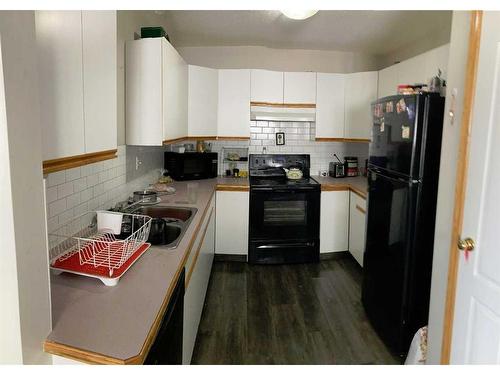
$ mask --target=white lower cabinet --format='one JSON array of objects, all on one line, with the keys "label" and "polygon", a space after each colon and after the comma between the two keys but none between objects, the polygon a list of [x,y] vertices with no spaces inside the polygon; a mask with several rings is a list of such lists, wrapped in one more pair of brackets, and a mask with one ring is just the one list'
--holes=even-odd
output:
[{"label": "white lower cabinet", "polygon": [[363,259],[365,246],[366,226],[366,200],[355,193],[350,192],[350,200],[349,219],[350,223],[349,228],[349,251],[359,264],[363,267]]},{"label": "white lower cabinet", "polygon": [[320,253],[326,253],[344,251],[348,250],[349,206],[349,191],[322,191],[321,196],[320,233]]},{"label": "white lower cabinet", "polygon": [[249,214],[249,192],[229,191],[216,191],[217,210],[216,221],[216,241],[215,250],[216,254],[248,255],[248,236]]},{"label": "white lower cabinet", "polygon": [[183,351],[182,364],[190,364],[203,308],[214,256],[215,234],[215,199],[212,199],[204,221],[186,264],[186,287],[184,301]]}]

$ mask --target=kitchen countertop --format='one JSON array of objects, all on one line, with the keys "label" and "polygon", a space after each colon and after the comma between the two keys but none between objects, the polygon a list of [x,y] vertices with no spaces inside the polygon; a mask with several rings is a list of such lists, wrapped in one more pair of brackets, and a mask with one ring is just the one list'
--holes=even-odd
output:
[{"label": "kitchen countertop", "polygon": [[[151,246],[125,274],[115,287],[105,287],[100,280],[69,274],[51,275],[51,295],[53,328],[44,344],[45,351],[54,354],[90,363],[110,363],[123,364],[143,362],[156,331],[158,322],[168,303],[172,289],[189,255],[197,236],[215,190],[232,191],[249,191],[249,178],[220,177],[213,179],[184,182],[173,182],[177,193],[160,197],[162,205],[185,207],[194,207],[198,209],[182,239],[177,248],[172,250],[165,250],[160,246]],[[326,177],[313,176],[322,186],[322,190],[353,190],[366,197],[366,178],[360,177],[337,179]],[[187,184],[198,184],[197,204],[189,204],[187,200]]]},{"label": "kitchen countertop", "polygon": [[321,184],[322,191],[350,190],[356,193],[366,200],[368,188],[368,182],[367,178],[363,176],[351,177],[337,178],[316,176],[312,176],[317,182]]},{"label": "kitchen countertop", "polygon": [[176,250],[165,250],[158,246],[151,246],[125,274],[115,287],[106,287],[97,279],[68,274],[51,275],[51,288],[53,329],[44,343],[45,351],[78,360],[94,363],[142,363],[149,349],[148,344],[156,332],[157,327],[156,322],[165,309],[176,281],[187,259],[217,185],[218,179],[195,181],[198,186],[197,204],[187,204],[187,182],[175,182],[173,186],[177,189],[175,194],[160,197],[162,201],[159,205],[194,207],[198,209]]}]

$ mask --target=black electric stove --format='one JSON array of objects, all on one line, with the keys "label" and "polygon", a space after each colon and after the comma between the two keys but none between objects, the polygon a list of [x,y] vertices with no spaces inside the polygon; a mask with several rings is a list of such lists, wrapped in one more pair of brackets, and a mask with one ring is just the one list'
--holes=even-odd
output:
[{"label": "black electric stove", "polygon": [[[320,208],[320,184],[310,177],[310,156],[303,154],[292,154],[290,155],[250,155],[249,163],[250,189],[249,263],[262,264],[277,264],[315,262],[319,261],[319,230]],[[303,177],[299,179],[287,179],[285,169],[297,168],[302,171]]]}]

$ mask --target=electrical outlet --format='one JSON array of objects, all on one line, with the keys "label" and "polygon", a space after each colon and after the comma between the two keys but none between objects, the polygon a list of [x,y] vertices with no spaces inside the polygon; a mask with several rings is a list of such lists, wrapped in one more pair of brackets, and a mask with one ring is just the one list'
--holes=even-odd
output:
[{"label": "electrical outlet", "polygon": [[142,161],[140,160],[138,156],[136,156],[135,161],[135,168],[137,171],[142,164]]},{"label": "electrical outlet", "polygon": [[328,171],[326,170],[320,170],[319,173],[319,175],[323,177],[327,177],[328,175]]}]

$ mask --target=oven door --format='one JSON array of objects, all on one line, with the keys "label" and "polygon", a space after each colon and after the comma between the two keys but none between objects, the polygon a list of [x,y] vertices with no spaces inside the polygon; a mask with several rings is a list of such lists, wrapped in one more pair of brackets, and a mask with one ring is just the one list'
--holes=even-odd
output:
[{"label": "oven door", "polygon": [[250,240],[306,240],[319,238],[320,202],[320,191],[314,187],[300,187],[302,188],[293,190],[270,188],[252,188],[250,196],[250,223],[249,234]]}]

